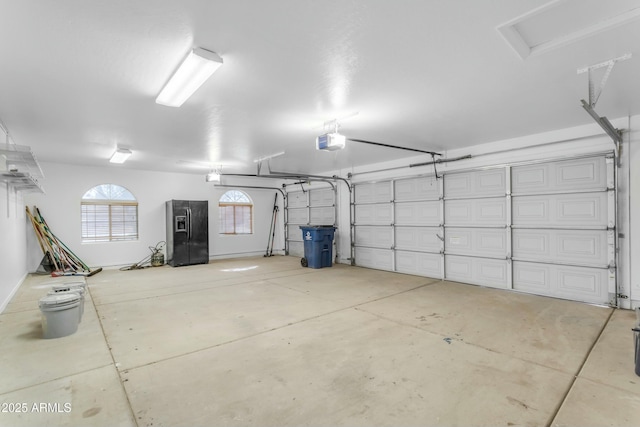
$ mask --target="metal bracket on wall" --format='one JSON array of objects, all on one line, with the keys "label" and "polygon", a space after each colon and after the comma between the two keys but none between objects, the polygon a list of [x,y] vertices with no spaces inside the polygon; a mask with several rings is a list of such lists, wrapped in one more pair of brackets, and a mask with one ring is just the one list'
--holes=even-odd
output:
[{"label": "metal bracket on wall", "polygon": [[[577,74],[588,73],[589,105],[594,108],[609,77],[615,64],[618,62],[624,61],[632,57],[631,52],[626,54],[597,64],[582,68],[577,70]],[[596,89],[592,75],[593,71],[605,67],[607,67],[598,87]]]},{"label": "metal bracket on wall", "polygon": [[257,175],[261,175],[261,169],[263,161],[267,160],[267,165],[270,171],[270,159],[280,156],[285,154],[284,150],[283,152],[280,152],[255,159],[254,161],[257,165]]},{"label": "metal bracket on wall", "polygon": [[[603,116],[601,117],[596,113],[592,106],[585,101],[586,100],[581,100],[582,106],[596,122],[607,134],[614,142],[616,145],[616,151],[620,150],[618,146],[622,141],[621,131],[615,128],[607,118]],[[618,155],[617,151],[616,156]]]},{"label": "metal bracket on wall", "polygon": [[[614,141],[616,148],[616,155],[618,155],[619,147],[622,141],[621,131],[615,128],[606,117],[600,116],[595,112],[594,108],[613,69],[616,63],[629,59],[633,56],[629,53],[609,60],[601,63],[586,67],[577,70],[578,74],[588,73],[588,95],[589,101],[581,100],[582,106],[596,122],[609,136]],[[593,80],[593,71],[606,67],[604,74],[597,88]]]}]

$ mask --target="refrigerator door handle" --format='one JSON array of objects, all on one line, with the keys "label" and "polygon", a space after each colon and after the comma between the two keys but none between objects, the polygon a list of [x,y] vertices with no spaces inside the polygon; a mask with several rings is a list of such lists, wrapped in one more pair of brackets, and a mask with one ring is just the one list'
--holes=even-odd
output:
[{"label": "refrigerator door handle", "polygon": [[191,209],[189,208],[187,208],[187,213],[188,231],[188,240],[191,240],[192,234],[192,226]]}]

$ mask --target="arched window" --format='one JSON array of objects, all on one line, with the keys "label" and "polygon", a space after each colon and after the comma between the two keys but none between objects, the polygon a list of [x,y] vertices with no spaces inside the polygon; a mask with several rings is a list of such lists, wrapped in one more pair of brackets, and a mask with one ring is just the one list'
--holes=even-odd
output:
[{"label": "arched window", "polygon": [[138,222],[137,218],[138,206],[136,198],[126,188],[113,184],[101,184],[90,189],[82,196],[81,204],[82,242],[102,242],[134,240],[138,240]]},{"label": "arched window", "polygon": [[252,234],[252,213],[253,205],[250,199],[244,192],[236,190],[230,190],[223,194],[219,200],[219,217],[220,221],[219,226],[219,234]]}]

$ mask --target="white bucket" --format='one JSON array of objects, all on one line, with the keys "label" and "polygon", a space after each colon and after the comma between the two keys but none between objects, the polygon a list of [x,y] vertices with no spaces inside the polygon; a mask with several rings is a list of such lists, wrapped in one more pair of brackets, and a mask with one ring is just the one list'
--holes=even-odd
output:
[{"label": "white bucket", "polygon": [[45,296],[39,300],[39,305],[42,315],[42,320],[43,338],[47,339],[67,336],[76,332],[78,327],[80,311],[81,296],[77,293],[71,292],[69,293],[59,293]]}]

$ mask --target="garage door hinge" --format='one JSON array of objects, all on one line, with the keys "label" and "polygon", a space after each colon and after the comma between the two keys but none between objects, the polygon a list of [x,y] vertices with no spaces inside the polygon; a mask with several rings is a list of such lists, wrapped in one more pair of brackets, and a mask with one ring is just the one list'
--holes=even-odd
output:
[{"label": "garage door hinge", "polygon": [[616,293],[617,298],[622,299],[628,299],[628,296],[623,294],[618,293],[617,295]]}]

